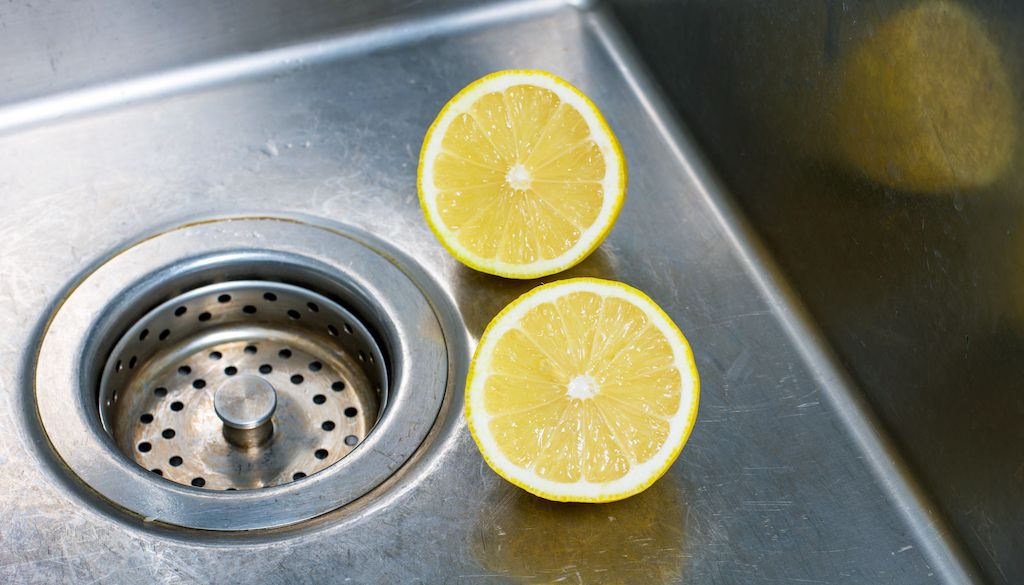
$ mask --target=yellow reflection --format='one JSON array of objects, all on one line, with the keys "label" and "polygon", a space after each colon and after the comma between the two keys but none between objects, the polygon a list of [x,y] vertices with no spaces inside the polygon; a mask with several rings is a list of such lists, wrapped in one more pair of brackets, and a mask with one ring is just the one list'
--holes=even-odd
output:
[{"label": "yellow reflection", "polygon": [[550,502],[508,485],[502,485],[502,495],[479,519],[473,535],[473,551],[483,567],[523,584],[582,583],[606,585],[631,584],[652,585],[679,582],[683,568],[686,513],[679,485],[666,475],[644,492],[625,500],[604,504],[577,504]]},{"label": "yellow reflection", "polygon": [[834,109],[838,154],[849,166],[882,185],[903,190],[923,192],[943,192],[988,186],[1002,177],[1012,159],[1018,133],[1014,97],[1004,63],[981,22],[969,10],[956,3],[942,0],[927,0],[893,16],[846,55],[841,64],[839,90]]}]

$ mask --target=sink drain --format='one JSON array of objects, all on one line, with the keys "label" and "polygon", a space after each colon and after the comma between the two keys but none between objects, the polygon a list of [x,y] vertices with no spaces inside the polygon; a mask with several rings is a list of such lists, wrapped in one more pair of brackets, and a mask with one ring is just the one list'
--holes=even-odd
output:
[{"label": "sink drain", "polygon": [[244,530],[284,526],[320,515],[362,496],[391,476],[415,452],[437,418],[448,382],[448,352],[434,306],[398,264],[339,231],[289,220],[239,219],[193,224],[149,238],[112,258],[78,283],[52,317],[40,344],[35,373],[35,395],[40,423],[53,448],[70,472],[113,505],[150,521],[208,530]]},{"label": "sink drain", "polygon": [[269,487],[308,477],[330,466],[352,451],[375,425],[388,386],[384,358],[368,329],[346,309],[326,297],[299,287],[276,282],[244,281],[210,285],[169,299],[129,328],[106,361],[99,392],[101,420],[121,451],[147,469],[171,481],[209,489],[233,490]]}]

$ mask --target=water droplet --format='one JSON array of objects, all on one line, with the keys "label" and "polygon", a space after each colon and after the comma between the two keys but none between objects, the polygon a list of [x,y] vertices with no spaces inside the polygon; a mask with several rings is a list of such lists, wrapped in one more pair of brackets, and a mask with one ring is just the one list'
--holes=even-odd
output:
[{"label": "water droplet", "polygon": [[280,153],[274,141],[272,140],[268,140],[261,149],[261,152],[270,157],[275,157]]},{"label": "water droplet", "polygon": [[963,211],[965,206],[964,197],[959,193],[955,193],[953,199],[953,206],[956,211]]}]

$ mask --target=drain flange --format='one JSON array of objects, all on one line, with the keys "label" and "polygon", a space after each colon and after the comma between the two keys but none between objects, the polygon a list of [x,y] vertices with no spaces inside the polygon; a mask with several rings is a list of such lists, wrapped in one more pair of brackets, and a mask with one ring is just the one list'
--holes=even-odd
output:
[{"label": "drain flange", "polygon": [[419,287],[391,260],[340,231],[289,220],[239,219],[192,224],[149,238],[113,257],[79,282],[54,314],[40,343],[34,391],[40,420],[53,448],[71,472],[114,505],[156,522],[201,529],[236,530],[279,527],[315,517],[360,497],[392,475],[417,449],[437,417],[447,384],[448,356],[438,319]]}]

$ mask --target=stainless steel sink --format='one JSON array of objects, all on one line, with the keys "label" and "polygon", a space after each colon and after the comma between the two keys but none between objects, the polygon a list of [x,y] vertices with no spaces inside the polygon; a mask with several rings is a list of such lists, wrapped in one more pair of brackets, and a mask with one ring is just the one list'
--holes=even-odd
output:
[{"label": "stainless steel sink", "polygon": [[[627,1],[598,4],[544,0],[489,2],[197,2],[159,3],[111,0],[73,4],[28,2],[0,7],[0,300],[0,576],[5,582],[700,583],[1013,583],[1021,580],[1021,436],[1019,332],[991,325],[998,311],[976,300],[996,272],[973,272],[978,249],[1007,237],[982,216],[1011,227],[1017,181],[1003,180],[1000,214],[966,191],[928,199],[884,187],[816,158],[809,136],[827,134],[824,118],[811,118],[784,134],[790,81],[809,84],[795,104],[813,104],[815,72],[838,64],[867,16],[885,18],[889,5]],[[226,511],[198,488],[174,487],[195,510],[152,503],[143,515],[99,475],[83,483],[44,432],[37,399],[40,343],[73,333],[50,322],[93,274],[134,257],[174,235],[196,254],[229,241],[265,245],[261,228],[233,228],[273,220],[350,238],[393,262],[429,301],[445,339],[447,379],[422,390],[445,394],[435,421],[416,451],[358,499],[324,490],[314,476],[267,492],[259,505],[289,507],[305,481],[318,486],[315,518],[281,526],[256,519],[239,531]],[[657,300],[690,337],[701,374],[703,394],[697,426],[679,461],[651,490],[607,506],[555,504],[528,495],[490,473],[464,427],[461,392],[472,345],[495,312],[536,283],[488,277],[460,266],[434,240],[419,211],[415,183],[418,150],[426,128],[444,102],[467,82],[505,68],[546,68],[580,86],[606,114],[630,161],[629,199],[612,234],[593,256],[563,276],[597,275],[629,282]],[[1022,14],[999,3],[988,18],[1018,32]],[[321,246],[315,253],[349,271],[353,265]],[[1009,55],[1017,37],[1001,33]]]},{"label": "stainless steel sink", "polygon": [[[979,579],[995,583],[1024,583],[1024,359],[1024,277],[1024,161],[1022,79],[1024,75],[1024,10],[1020,3],[861,0],[856,2],[645,2],[624,0],[615,9],[660,82],[795,289],[858,393],[865,397],[919,481],[979,566]],[[872,141],[844,145],[844,112],[861,108],[862,125],[908,123],[883,107],[907,105],[918,98],[942,105],[951,117],[933,114],[933,136],[942,136],[951,157],[960,149],[1005,146],[942,185],[881,174],[863,159],[852,160],[850,147],[876,148],[881,161],[899,163],[909,153],[927,151],[928,139],[906,141],[900,149]],[[883,53],[900,73],[924,72],[926,94],[891,89],[863,78],[852,65]],[[930,38],[934,44],[915,53],[894,39]],[[986,165],[1003,155],[1007,159],[999,176],[981,177]],[[997,127],[975,133],[972,124],[989,115]],[[904,114],[933,111],[926,106],[903,109]]]}]

